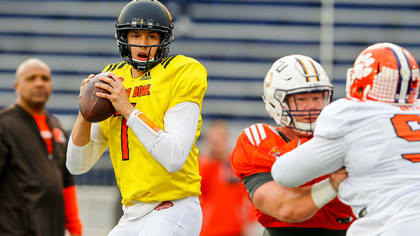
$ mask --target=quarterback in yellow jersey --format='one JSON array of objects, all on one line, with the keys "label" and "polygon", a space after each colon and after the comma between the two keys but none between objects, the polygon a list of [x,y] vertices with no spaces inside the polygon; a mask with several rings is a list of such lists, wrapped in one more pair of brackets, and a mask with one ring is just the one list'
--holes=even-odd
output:
[{"label": "quarterback in yellow jersey", "polygon": [[[116,114],[101,122],[93,124],[87,121],[79,114],[73,129],[67,152],[67,168],[74,174],[81,174],[89,171],[108,147],[117,181],[121,194],[124,214],[118,223],[108,235],[112,236],[129,235],[155,236],[166,235],[199,235],[201,229],[202,215],[198,197],[201,193],[201,179],[198,169],[198,150],[195,143],[200,134],[202,124],[201,113],[201,105],[207,86],[207,72],[203,65],[194,59],[181,55],[168,57],[169,46],[173,39],[172,32],[173,26],[171,14],[163,4],[155,0],[136,0],[127,4],[122,10],[116,24],[116,39],[123,62],[107,65],[103,71],[109,75],[100,79],[108,84],[97,83],[96,86],[107,90],[111,94],[97,93],[96,95],[110,100],[116,110]],[[82,82],[81,91],[84,85],[95,76],[91,75]]]}]

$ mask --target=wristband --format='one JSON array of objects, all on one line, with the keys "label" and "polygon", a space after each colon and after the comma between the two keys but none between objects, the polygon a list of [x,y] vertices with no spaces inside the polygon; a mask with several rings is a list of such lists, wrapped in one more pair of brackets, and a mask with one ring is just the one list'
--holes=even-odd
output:
[{"label": "wristband", "polygon": [[311,189],[311,195],[313,200],[315,204],[318,208],[321,208],[336,197],[337,193],[333,188],[330,183],[330,181],[328,177],[327,179],[326,179],[314,184]]}]

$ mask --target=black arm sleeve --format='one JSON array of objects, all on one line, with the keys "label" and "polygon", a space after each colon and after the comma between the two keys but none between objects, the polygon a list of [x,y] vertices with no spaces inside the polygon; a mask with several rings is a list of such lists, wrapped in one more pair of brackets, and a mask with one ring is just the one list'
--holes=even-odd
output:
[{"label": "black arm sleeve", "polygon": [[242,182],[246,188],[250,196],[251,200],[252,200],[254,194],[257,188],[258,188],[262,185],[268,182],[273,181],[273,179],[270,172],[266,172],[264,173],[257,173],[246,177],[242,179]]}]

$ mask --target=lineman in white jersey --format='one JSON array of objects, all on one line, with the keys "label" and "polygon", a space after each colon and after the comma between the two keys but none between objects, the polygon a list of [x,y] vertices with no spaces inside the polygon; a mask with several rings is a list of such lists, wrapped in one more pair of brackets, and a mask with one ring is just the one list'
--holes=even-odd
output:
[{"label": "lineman in white jersey", "polygon": [[[406,49],[391,43],[378,43],[367,48],[357,58],[347,77],[347,98],[336,101],[324,108],[317,121],[313,139],[279,158],[272,167],[272,174],[275,181],[285,186],[296,187],[313,178],[334,172],[344,166],[349,176],[340,184],[338,194],[341,201],[351,206],[358,219],[351,225],[347,233],[348,236],[420,236],[420,104],[417,99],[419,90],[419,72],[416,60]],[[314,201],[329,200],[335,193],[331,186],[323,186],[323,199],[314,199]]]}]

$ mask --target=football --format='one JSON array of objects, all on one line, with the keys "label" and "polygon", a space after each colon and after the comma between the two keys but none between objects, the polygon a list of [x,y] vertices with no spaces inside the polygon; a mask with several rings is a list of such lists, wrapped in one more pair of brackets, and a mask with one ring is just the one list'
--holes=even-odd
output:
[{"label": "football", "polygon": [[107,73],[102,73],[98,74],[87,83],[83,86],[79,99],[79,108],[81,113],[85,120],[92,122],[98,122],[102,121],[106,119],[115,113],[115,110],[112,104],[108,99],[98,97],[94,94],[97,92],[111,94],[106,90],[102,89],[95,86],[96,83],[105,83],[98,78],[108,77]]}]

